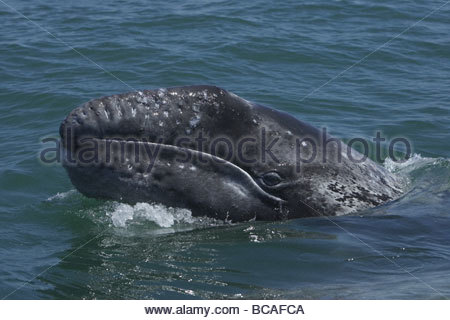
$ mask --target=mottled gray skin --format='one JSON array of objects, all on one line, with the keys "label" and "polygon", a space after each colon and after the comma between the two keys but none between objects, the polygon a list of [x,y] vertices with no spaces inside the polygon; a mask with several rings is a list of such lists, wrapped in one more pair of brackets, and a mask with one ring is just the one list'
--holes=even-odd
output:
[{"label": "mottled gray skin", "polygon": [[[101,156],[96,163],[85,164],[64,162],[64,166],[77,189],[86,196],[113,199],[129,203],[144,202],[159,202],[168,206],[189,208],[194,215],[241,221],[253,219],[262,220],[274,220],[326,215],[341,215],[376,206],[400,196],[401,191],[400,184],[396,177],[370,160],[356,164],[347,157],[348,146],[339,141],[329,142],[324,154],[322,131],[315,128],[283,112],[249,102],[220,88],[211,86],[189,86],[120,94],[93,100],[73,110],[61,125],[60,132],[64,147],[74,155],[82,144],[78,142],[81,137],[92,137],[102,146],[108,141],[113,143],[113,160]],[[245,143],[241,157],[234,152],[231,159],[221,160],[227,157],[223,144],[217,144],[217,152],[198,148],[196,142],[179,144],[180,138],[196,138],[200,132],[208,139],[223,137],[233,142],[234,151],[243,138],[253,138],[252,142]],[[119,161],[115,155],[119,151],[118,140],[136,139],[140,147],[159,152],[156,159],[149,156],[136,163],[133,157],[132,142],[125,143],[125,161]],[[313,139],[317,147],[315,160],[309,163],[302,161],[298,168],[298,149],[302,159],[307,159],[314,153],[310,143],[296,145],[296,139],[300,140],[305,138]],[[279,138],[270,150],[273,154],[263,153],[262,139],[266,139],[266,147]],[[276,181],[264,178],[274,174],[282,180]],[[354,150],[350,150],[356,159],[363,157]],[[191,160],[182,164],[178,159],[185,159],[188,154]],[[257,159],[256,163],[249,163],[243,159]]]}]

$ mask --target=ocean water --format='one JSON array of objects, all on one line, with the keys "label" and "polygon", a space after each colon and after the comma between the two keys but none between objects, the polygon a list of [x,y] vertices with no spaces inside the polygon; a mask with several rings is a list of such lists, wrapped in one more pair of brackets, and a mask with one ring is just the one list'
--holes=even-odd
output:
[{"label": "ocean water", "polygon": [[[263,1],[85,1],[26,1],[0,0],[0,296],[10,299],[266,299],[444,299],[450,297],[450,45],[448,41],[450,8],[445,1],[400,1],[336,0],[267,2]],[[58,137],[58,125],[73,108],[92,98],[121,92],[191,84],[212,84],[220,86],[247,99],[285,111],[318,127],[326,127],[334,135],[346,141],[356,137],[370,139],[379,130],[388,140],[402,136],[412,142],[413,156],[401,165],[388,159],[381,164],[408,180],[407,192],[399,199],[378,208],[343,217],[301,219],[278,222],[252,222],[232,224],[205,218],[193,218],[188,210],[168,208],[156,203],[130,205],[86,198],[75,190],[61,165],[43,165],[38,158],[44,137]]]}]

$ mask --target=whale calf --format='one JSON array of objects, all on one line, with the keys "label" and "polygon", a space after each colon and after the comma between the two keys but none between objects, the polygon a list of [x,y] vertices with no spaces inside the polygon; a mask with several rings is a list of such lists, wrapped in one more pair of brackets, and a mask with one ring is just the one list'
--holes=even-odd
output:
[{"label": "whale calf", "polygon": [[60,132],[64,155],[63,164],[72,182],[81,193],[89,197],[112,199],[132,204],[139,202],[157,202],[172,207],[188,208],[196,216],[206,216],[234,221],[287,219],[327,215],[341,215],[376,206],[399,197],[402,191],[401,184],[397,177],[339,140],[308,124],[286,113],[248,101],[219,87],[211,86],[186,86],[119,94],[92,100],[74,109],[61,124]]}]

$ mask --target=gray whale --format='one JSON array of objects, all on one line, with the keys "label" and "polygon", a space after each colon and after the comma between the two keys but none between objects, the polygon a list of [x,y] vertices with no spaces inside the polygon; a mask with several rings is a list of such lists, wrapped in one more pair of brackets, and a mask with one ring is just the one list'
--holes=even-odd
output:
[{"label": "gray whale", "polygon": [[401,184],[395,176],[369,159],[358,161],[363,156],[339,140],[324,135],[322,131],[286,113],[245,100],[223,89],[212,86],[188,86],[126,93],[104,97],[90,101],[73,110],[61,124],[60,132],[64,155],[63,164],[72,182],[81,193],[89,197],[112,199],[133,204],[139,202],[157,202],[168,206],[189,208],[194,216],[206,216],[234,221],[287,219],[326,215],[342,215],[377,206],[398,197],[402,193]]}]

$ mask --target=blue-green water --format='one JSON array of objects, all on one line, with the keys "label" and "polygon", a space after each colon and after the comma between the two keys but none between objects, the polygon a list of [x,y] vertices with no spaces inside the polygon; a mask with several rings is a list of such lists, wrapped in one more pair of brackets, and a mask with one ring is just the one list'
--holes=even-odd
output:
[{"label": "blue-green water", "polygon": [[[326,85],[321,86],[446,2],[440,1],[285,1],[281,2],[245,1],[27,1],[5,0],[7,4],[24,14],[31,22],[0,1],[0,294],[9,298],[77,299],[168,298],[270,298],[325,299],[444,298],[450,296],[450,132],[450,42],[450,4],[435,12]],[[319,127],[325,126],[335,135],[343,139],[358,137],[369,138],[380,129],[386,138],[405,137],[411,141],[416,155],[403,165],[383,164],[410,180],[408,192],[398,201],[356,215],[332,218],[311,218],[272,223],[252,222],[232,225],[206,219],[192,218],[184,211],[153,205],[130,206],[86,198],[75,191],[62,167],[40,164],[38,157],[42,137],[57,136],[59,124],[72,108],[92,98],[127,91],[189,84],[216,84],[248,99],[286,111]]]}]

